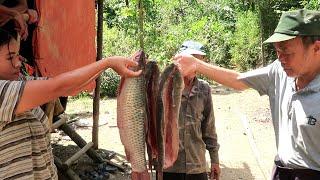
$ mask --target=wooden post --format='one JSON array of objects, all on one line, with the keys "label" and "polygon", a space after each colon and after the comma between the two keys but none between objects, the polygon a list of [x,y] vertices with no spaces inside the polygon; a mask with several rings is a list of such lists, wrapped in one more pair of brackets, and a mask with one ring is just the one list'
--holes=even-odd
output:
[{"label": "wooden post", "polygon": [[[94,144],[93,148],[96,149],[98,149],[98,145],[99,123],[99,113],[100,93],[100,88],[101,80],[99,76],[96,80],[96,87],[94,92],[93,107],[93,120],[92,137],[92,141]],[[103,0],[98,0],[98,14],[97,41],[97,61],[101,59],[102,58],[102,54],[103,34]]]}]

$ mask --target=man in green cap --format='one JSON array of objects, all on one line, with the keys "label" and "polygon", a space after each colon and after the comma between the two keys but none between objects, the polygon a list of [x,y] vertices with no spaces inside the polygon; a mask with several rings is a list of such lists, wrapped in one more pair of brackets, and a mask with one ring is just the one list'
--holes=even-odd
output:
[{"label": "man in green cap", "polygon": [[250,88],[257,90],[262,95],[268,95],[270,103],[275,134],[276,138],[277,154],[275,160],[275,167],[272,176],[272,180],[311,180],[320,179],[320,81],[320,11],[314,11],[302,9],[292,11],[284,12],[281,17],[273,35],[264,42],[274,44],[278,59],[269,65],[265,67],[244,73],[239,73],[235,71],[208,64],[193,57],[188,55],[182,54],[177,55],[174,59],[184,76],[186,76],[191,73],[200,73],[222,84],[238,90],[244,90]]}]

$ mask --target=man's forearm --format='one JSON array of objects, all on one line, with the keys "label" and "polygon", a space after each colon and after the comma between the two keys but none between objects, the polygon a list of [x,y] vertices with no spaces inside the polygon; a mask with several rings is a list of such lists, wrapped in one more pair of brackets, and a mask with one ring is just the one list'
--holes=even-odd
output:
[{"label": "man's forearm", "polygon": [[237,90],[244,90],[249,88],[247,85],[240,80],[238,78],[240,74],[238,72],[224,68],[213,65],[201,61],[197,63],[197,72],[202,74],[215,81],[226,86],[233,88]]},{"label": "man's forearm", "polygon": [[209,151],[210,158],[212,165],[214,163],[215,164],[219,164],[219,158],[218,151],[217,151],[211,150],[213,151]]}]

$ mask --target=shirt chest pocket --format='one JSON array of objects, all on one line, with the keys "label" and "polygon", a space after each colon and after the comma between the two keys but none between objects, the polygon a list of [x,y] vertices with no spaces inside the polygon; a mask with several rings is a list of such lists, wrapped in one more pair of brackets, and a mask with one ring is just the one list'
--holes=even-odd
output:
[{"label": "shirt chest pocket", "polygon": [[187,104],[185,115],[186,117],[186,123],[201,123],[203,118],[204,104],[202,98],[200,98],[196,96],[197,97],[192,97]]},{"label": "shirt chest pocket", "polygon": [[320,126],[320,106],[311,102],[305,101],[295,101],[293,105],[292,118],[295,122],[296,121],[297,126],[301,127],[302,128],[319,128]]}]

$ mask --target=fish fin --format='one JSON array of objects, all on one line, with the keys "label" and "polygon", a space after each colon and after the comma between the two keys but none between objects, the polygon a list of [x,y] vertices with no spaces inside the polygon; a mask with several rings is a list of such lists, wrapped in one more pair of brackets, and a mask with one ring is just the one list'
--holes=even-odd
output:
[{"label": "fish fin", "polygon": [[163,173],[161,169],[160,171],[157,171],[156,175],[157,173],[156,179],[159,180],[163,180]]},{"label": "fish fin", "polygon": [[119,96],[121,92],[122,87],[125,81],[125,78],[123,77],[121,77],[119,85],[117,91],[117,96]]},{"label": "fish fin", "polygon": [[150,180],[150,176],[148,172],[148,170],[143,171],[145,172],[132,172],[131,175],[131,180]]},{"label": "fish fin", "polygon": [[130,161],[130,153],[125,147],[125,152],[127,161],[131,162]]}]

